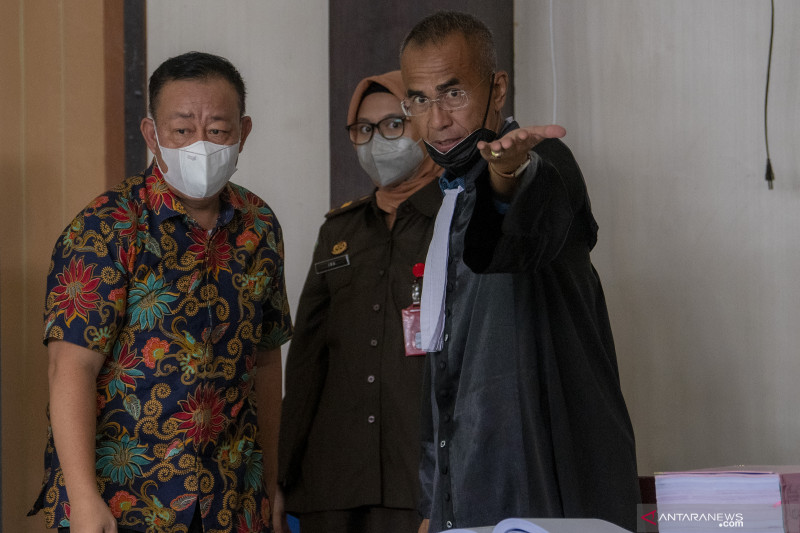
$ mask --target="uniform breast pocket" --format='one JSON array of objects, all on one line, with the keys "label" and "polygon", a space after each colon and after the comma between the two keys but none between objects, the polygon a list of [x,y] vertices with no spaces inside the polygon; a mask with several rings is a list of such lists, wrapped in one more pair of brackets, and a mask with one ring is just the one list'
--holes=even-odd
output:
[{"label": "uniform breast pocket", "polygon": [[352,266],[348,265],[348,266],[327,272],[324,275],[326,278],[331,293],[334,294],[340,290],[348,287],[352,283],[353,271]]}]

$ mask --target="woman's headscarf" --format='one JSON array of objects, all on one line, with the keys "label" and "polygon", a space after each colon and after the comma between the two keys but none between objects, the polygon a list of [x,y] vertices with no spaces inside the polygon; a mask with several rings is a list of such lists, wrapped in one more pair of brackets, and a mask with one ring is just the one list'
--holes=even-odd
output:
[{"label": "woman's headscarf", "polygon": [[[376,193],[376,200],[379,208],[388,214],[389,227],[392,226],[396,212],[398,206],[410,196],[436,178],[442,173],[442,169],[431,159],[424,149],[425,158],[412,176],[401,182],[387,187],[379,187]],[[399,103],[405,96],[405,89],[399,69],[379,75],[367,77],[358,84],[351,99],[347,117],[347,125],[356,122],[360,105],[371,85],[375,83],[385,88],[398,99],[398,113],[403,114]],[[410,123],[406,122],[405,128],[411,127]]]}]

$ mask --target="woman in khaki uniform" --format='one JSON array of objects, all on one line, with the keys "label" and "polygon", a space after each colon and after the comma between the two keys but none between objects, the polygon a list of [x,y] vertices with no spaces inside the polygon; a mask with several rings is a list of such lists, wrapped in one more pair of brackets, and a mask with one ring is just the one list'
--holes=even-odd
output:
[{"label": "woman in khaki uniform", "polygon": [[281,531],[285,511],[298,516],[302,533],[416,532],[420,519],[418,512],[418,482],[420,391],[425,355],[406,355],[401,310],[412,307],[413,265],[424,262],[442,195],[436,179],[442,170],[431,161],[400,107],[404,92],[399,70],[362,80],[353,95],[348,114],[348,130],[361,164],[376,186],[374,193],[329,212],[322,226],[298,308],[293,339],[286,366],[286,393],[283,404],[279,452],[279,482],[283,490],[275,502],[275,530]]}]

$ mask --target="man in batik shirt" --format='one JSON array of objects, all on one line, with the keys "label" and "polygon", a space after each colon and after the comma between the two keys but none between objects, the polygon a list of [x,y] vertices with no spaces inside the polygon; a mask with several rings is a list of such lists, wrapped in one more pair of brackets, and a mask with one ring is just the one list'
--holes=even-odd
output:
[{"label": "man in batik shirt", "polygon": [[75,533],[118,532],[265,532],[269,508],[266,487],[275,478],[273,471],[264,476],[264,465],[273,466],[281,390],[280,346],[290,339],[292,327],[285,290],[282,233],[275,215],[262,199],[229,181],[253,122],[244,113],[245,87],[239,72],[225,58],[194,52],[166,60],[152,75],[149,89],[151,117],[143,119],[140,129],[155,158],[151,167],[95,199],[69,225],[56,243],[48,276],[44,337],[49,353],[50,429],[45,458],[45,483],[33,512],[44,509],[47,526]]}]

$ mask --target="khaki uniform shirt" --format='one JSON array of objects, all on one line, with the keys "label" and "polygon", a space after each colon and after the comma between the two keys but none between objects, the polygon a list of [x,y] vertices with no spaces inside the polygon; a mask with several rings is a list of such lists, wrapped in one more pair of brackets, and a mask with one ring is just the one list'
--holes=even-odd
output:
[{"label": "khaki uniform shirt", "polygon": [[420,444],[419,419],[422,375],[426,356],[405,356],[401,311],[412,304],[413,264],[424,262],[442,195],[436,179],[399,206],[393,229],[389,231],[373,194],[331,212],[321,228],[315,252],[298,308],[295,331],[286,366],[286,393],[283,405],[279,452],[279,480],[284,487],[287,511],[295,513],[344,509],[367,505],[414,509],[418,506],[418,463]]}]

